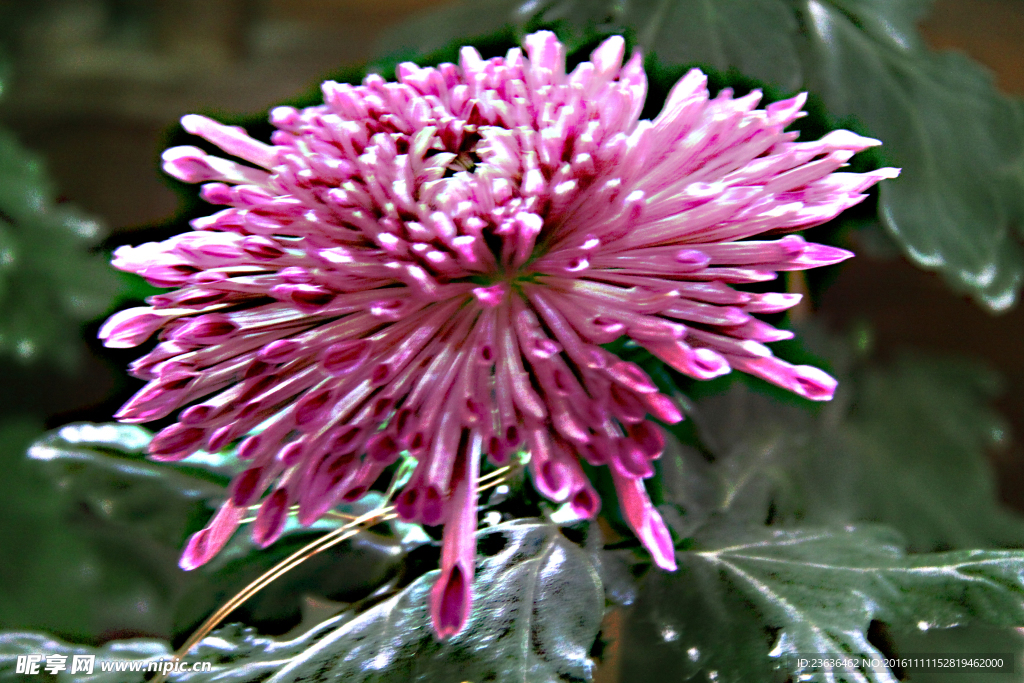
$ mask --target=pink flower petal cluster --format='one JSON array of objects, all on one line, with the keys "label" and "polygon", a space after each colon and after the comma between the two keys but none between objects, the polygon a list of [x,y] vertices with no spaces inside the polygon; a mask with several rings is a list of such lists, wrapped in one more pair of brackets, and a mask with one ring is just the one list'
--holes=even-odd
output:
[{"label": "pink flower petal cluster", "polygon": [[125,423],[156,420],[189,405],[149,446],[155,460],[180,460],[201,449],[217,451],[241,438],[237,456],[248,463],[210,524],[191,538],[181,560],[186,569],[205,563],[224,545],[251,506],[259,505],[251,534],[261,546],[276,540],[293,505],[302,524],[310,524],[339,502],[358,500],[405,450],[419,462],[395,504],[403,519],[445,525],[440,576],[432,593],[432,616],[440,637],[458,632],[467,619],[474,566],[477,484],[482,456],[500,465],[525,448],[536,489],[552,501],[567,502],[580,517],[593,517],[601,503],[578,461],[610,467],[624,515],[660,567],[675,569],[673,541],[643,489],[664,444],[652,417],[671,424],[683,416],[642,370],[601,347],[625,335],[681,373],[706,380],[738,368],[813,400],[831,399],[836,381],[816,368],[785,363],[763,344],[791,337],[753,316],[787,310],[801,299],[797,294],[745,292],[732,286],[771,280],[780,272],[838,263],[852,254],[791,235],[764,241],[747,239],[765,233],[785,233],[821,224],[863,199],[866,188],[897,173],[891,168],[864,174],[838,172],[853,154],[878,143],[843,130],[806,143],[784,128],[802,114],[803,95],[758,109],[759,92],[735,99],[728,89],[710,100],[705,75],[694,69],[676,84],[655,120],[639,120],[647,85],[639,53],[623,64],[624,41],[611,37],[567,75],[564,48],[551,32],[537,32],[503,57],[484,60],[474,48],[462,48],[460,63],[427,68],[402,63],[394,83],[372,74],[359,86],[326,81],[323,106],[274,109],[271,145],[202,116],[185,116],[181,125],[239,160],[214,157],[195,147],[170,148],[163,156],[165,171],[186,182],[201,182],[204,199],[229,208],[192,222],[193,230],[165,241],[118,249],[113,265],[175,290],[111,317],[100,333],[109,347],[135,347],[159,330],[159,344],[131,366],[133,374],[150,382],[116,414]]}]

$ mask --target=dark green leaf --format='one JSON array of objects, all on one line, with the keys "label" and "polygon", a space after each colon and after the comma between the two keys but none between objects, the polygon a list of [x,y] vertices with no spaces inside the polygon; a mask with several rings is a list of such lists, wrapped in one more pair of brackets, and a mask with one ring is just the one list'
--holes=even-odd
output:
[{"label": "dark green leaf", "polygon": [[[898,527],[916,549],[1024,546],[1024,520],[1000,505],[988,451],[1008,445],[1009,426],[988,404],[999,390],[999,378],[982,364],[960,359],[903,356],[888,370],[873,369],[861,372],[854,380],[854,403],[848,420],[835,431],[845,447],[846,471],[857,474],[851,498],[857,518],[881,521]],[[819,459],[829,459],[829,440],[819,444]]]},{"label": "dark green leaf", "polygon": [[588,654],[597,635],[605,604],[601,581],[588,553],[567,540],[553,525],[514,523],[489,528],[480,535],[501,534],[506,544],[497,554],[481,562],[474,585],[474,609],[465,631],[438,644],[431,630],[427,598],[437,573],[429,572],[395,597],[333,631],[274,677],[276,682],[337,679],[348,681],[426,681],[435,682],[540,680],[551,681],[587,681],[591,666]]},{"label": "dark green leaf", "polygon": [[10,132],[0,129],[0,354],[13,356],[24,363],[44,358],[70,368],[79,355],[78,326],[110,309],[118,293],[119,283],[104,257],[88,251],[101,237],[101,225],[67,205],[57,203],[55,191],[39,159],[21,146]]},{"label": "dark green leaf", "polygon": [[687,412],[690,420],[696,427],[703,450],[670,437],[661,462],[663,501],[675,507],[666,511],[678,533],[688,537],[706,525],[723,521],[742,527],[758,526],[768,522],[773,509],[787,517],[806,506],[804,493],[798,489],[803,478],[809,476],[803,468],[813,465],[806,456],[817,422],[814,416],[794,406],[778,404],[752,391],[740,382],[734,382],[726,393],[691,403]]},{"label": "dark green leaf", "polygon": [[[474,609],[464,632],[438,643],[431,629],[427,598],[438,572],[425,574],[399,593],[361,614],[345,613],[324,622],[292,640],[274,640],[238,626],[225,627],[200,643],[186,661],[213,661],[213,672],[173,675],[171,680],[183,683],[271,681],[278,683],[322,680],[457,683],[464,681],[589,681],[591,666],[589,651],[596,638],[604,609],[603,589],[590,553],[568,541],[554,525],[519,522],[495,526],[480,533],[481,538],[499,536],[505,545],[492,556],[480,560],[474,587]],[[120,657],[113,650],[125,646],[128,657],[151,658],[166,656],[167,648],[147,640],[108,644],[103,651],[66,645],[32,633],[0,635],[0,679],[13,668],[16,653],[85,651],[103,658]]]},{"label": "dark green leaf", "polygon": [[[882,527],[764,532],[741,535],[708,533],[707,539],[690,551],[676,553],[681,568],[674,574],[654,573],[648,582],[626,630],[624,680],[686,680],[700,672],[715,671],[718,681],[763,680],[767,669],[774,665],[798,675],[803,672],[787,655],[820,653],[880,655],[865,633],[873,619],[900,629],[920,627],[941,628],[974,624],[1004,627],[1024,625],[1024,551],[966,551],[905,556],[901,537]],[[867,669],[834,673],[837,681],[893,681],[892,676]],[[680,666],[673,672],[656,668],[674,661]]]},{"label": "dark green leaf", "polygon": [[[178,557],[187,536],[204,524],[225,495],[229,476],[241,466],[230,454],[200,454],[185,463],[155,463],[144,456],[150,436],[147,430],[134,426],[74,424],[47,435],[28,449],[35,476],[49,481],[49,489],[38,486],[19,501],[19,509],[46,511],[33,516],[37,532],[32,546],[24,539],[14,541],[12,549],[35,548],[22,567],[6,569],[9,603],[0,602],[0,614],[7,625],[43,629],[87,640],[113,633],[139,633],[181,638],[217,607],[274,564],[323,533],[342,524],[341,518],[327,518],[305,530],[293,524],[279,542],[264,551],[254,546],[243,528],[213,562],[191,573],[178,569]],[[260,592],[233,615],[278,633],[298,622],[306,595],[350,602],[361,599],[399,573],[406,550],[420,542],[406,529],[393,526],[390,533],[365,532],[313,557]],[[368,497],[352,510],[361,512],[378,500]]]},{"label": "dark green leaf", "polygon": [[470,41],[474,38],[488,37],[502,32],[509,26],[514,26],[527,19],[528,13],[520,12],[521,0],[479,0],[470,9],[467,3],[455,3],[418,15],[411,21],[401,24],[387,33],[380,44],[383,53],[388,54],[415,57],[441,51],[457,40]]},{"label": "dark green leaf", "polygon": [[987,450],[1006,445],[1008,430],[1004,420],[988,405],[999,389],[999,381],[987,367],[961,359],[902,356],[885,368],[861,364],[852,367],[843,346],[830,341],[830,353],[842,379],[836,399],[815,414],[763,397],[736,381],[724,393],[695,401],[689,411],[701,444],[672,443],[661,463],[664,500],[674,506],[665,512],[681,534],[688,535],[711,522],[741,525],[810,523],[839,524],[861,521],[882,523],[899,528],[915,551],[1024,545],[1024,520],[999,505]]},{"label": "dark green leaf", "polygon": [[805,87],[822,97],[831,114],[856,117],[871,134],[885,141],[884,155],[905,170],[901,179],[881,186],[880,210],[883,221],[909,257],[922,267],[941,271],[955,289],[970,293],[992,310],[1005,310],[1015,302],[1024,269],[1024,255],[1019,244],[1019,196],[1024,190],[1020,164],[1024,134],[1014,103],[996,93],[990,75],[965,57],[950,53],[932,53],[923,48],[912,23],[925,3],[864,0],[805,1],[799,4],[799,15],[807,34],[803,47],[806,57]]}]

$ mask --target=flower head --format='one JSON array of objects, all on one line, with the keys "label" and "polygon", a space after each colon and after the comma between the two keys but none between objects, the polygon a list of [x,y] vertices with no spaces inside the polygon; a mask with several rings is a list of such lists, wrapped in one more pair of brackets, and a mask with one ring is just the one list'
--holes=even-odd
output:
[{"label": "flower head", "polygon": [[179,146],[164,153],[164,169],[185,182],[203,182],[204,199],[230,208],[192,222],[194,230],[161,243],[117,250],[114,265],[176,290],[111,318],[100,333],[108,346],[133,347],[160,330],[160,344],[131,367],[147,384],[116,416],[127,423],[159,419],[188,404],[177,422],[156,435],[149,450],[155,459],[177,460],[242,439],[237,454],[248,463],[212,523],[192,537],[181,560],[186,569],[204,563],[222,547],[251,505],[259,505],[252,536],[264,546],[280,535],[290,507],[297,504],[299,522],[309,525],[338,502],[357,500],[404,450],[418,458],[415,473],[395,502],[403,519],[445,525],[441,573],[432,593],[433,622],[441,637],[457,632],[467,619],[473,571],[476,492],[481,457],[500,463],[526,448],[536,489],[553,501],[568,502],[581,517],[594,515],[601,504],[578,461],[610,466],[624,515],[661,568],[675,568],[671,537],[643,489],[664,441],[651,417],[672,424],[683,416],[640,367],[618,358],[600,346],[625,335],[680,372],[705,380],[737,368],[817,401],[831,398],[836,382],[818,369],[781,362],[763,343],[791,337],[752,316],[793,307],[799,294],[743,292],[730,286],[774,279],[777,271],[806,269],[845,260],[851,253],[790,236],[764,241],[747,239],[765,233],[784,233],[823,223],[864,198],[863,190],[896,172],[889,168],[865,174],[836,172],[856,152],[878,143],[843,130],[806,143],[783,129],[801,114],[802,96],[757,109],[759,92],[735,99],[728,90],[709,100],[705,76],[695,69],[676,84],[658,118],[638,121],[647,88],[639,54],[623,63],[624,41],[613,36],[568,75],[563,47],[551,32],[537,32],[503,58],[483,60],[473,48],[463,48],[460,63],[427,68],[402,63],[394,84],[372,74],[359,86],[326,82],[322,107],[274,109],[271,145],[201,116],[185,116],[181,124],[242,162]]}]

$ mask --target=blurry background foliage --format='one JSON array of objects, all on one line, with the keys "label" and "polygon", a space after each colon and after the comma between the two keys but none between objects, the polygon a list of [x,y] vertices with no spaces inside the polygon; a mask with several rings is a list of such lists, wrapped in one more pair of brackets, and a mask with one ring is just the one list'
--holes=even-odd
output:
[{"label": "blurry background foliage", "polygon": [[[835,401],[814,406],[739,374],[704,383],[680,377],[631,344],[616,343],[614,351],[639,363],[687,408],[648,487],[675,535],[679,573],[655,571],[618,515],[606,473],[592,473],[606,503],[600,524],[560,527],[521,475],[483,497],[476,612],[465,632],[440,646],[428,635],[425,599],[437,562],[436,530],[385,523],[302,564],[228,617],[231,624],[200,643],[193,656],[216,663],[212,674],[178,676],[179,681],[300,681],[327,675],[355,681],[653,680],[786,681],[799,674],[781,654],[801,652],[1014,652],[1017,674],[991,680],[1024,680],[1024,554],[1024,489],[1024,311],[1016,303],[1024,271],[1024,5],[1020,0],[487,0],[460,3],[414,0],[0,0],[0,448],[6,494],[0,501],[0,556],[18,559],[0,564],[0,680],[21,680],[12,670],[18,653],[86,652],[140,659],[166,656],[217,606],[282,557],[342,523],[332,517],[260,551],[241,533],[213,563],[187,575],[176,568],[179,548],[215,508],[236,465],[228,452],[168,465],[146,461],[147,429],[101,424],[138,386],[123,370],[135,353],[101,350],[94,337],[102,316],[155,290],[103,266],[112,248],[180,233],[188,218],[206,211],[191,189],[160,176],[155,160],[170,142],[196,143],[173,124],[183,113],[202,111],[267,136],[266,108],[278,103],[314,104],[322,78],[359,79],[368,69],[390,74],[398,60],[453,60],[458,45],[472,41],[487,55],[502,52],[530,29],[553,27],[578,61],[602,36],[620,32],[645,50],[652,91],[645,114],[653,117],[670,85],[690,66],[705,68],[714,88],[763,89],[768,101],[807,89],[810,115],[798,125],[807,138],[842,125],[881,139],[885,146],[852,160],[857,170],[893,163],[905,174],[839,220],[811,231],[809,238],[855,248],[859,259],[783,283],[811,294],[798,313],[799,340],[774,345],[784,359],[823,365],[841,380]],[[834,672],[838,681],[890,681],[906,672]],[[962,48],[997,72],[997,84],[983,67],[946,47]],[[360,514],[380,501],[377,495],[342,513]],[[915,681],[946,681],[942,675],[913,675]]]}]

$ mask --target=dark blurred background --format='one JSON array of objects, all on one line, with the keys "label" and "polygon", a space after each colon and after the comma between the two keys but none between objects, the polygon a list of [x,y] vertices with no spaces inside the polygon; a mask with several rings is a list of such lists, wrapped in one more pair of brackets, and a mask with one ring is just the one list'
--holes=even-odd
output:
[{"label": "dark blurred background", "polygon": [[[0,103],[0,122],[14,130],[24,144],[44,157],[61,195],[104,221],[117,242],[133,241],[130,234],[164,222],[175,213],[179,199],[160,176],[157,163],[167,131],[187,112],[242,114],[258,111],[308,89],[337,67],[371,58],[380,33],[415,12],[442,4],[444,0],[0,0],[0,38],[9,66]],[[1013,426],[1018,444],[996,456],[1003,500],[1024,511],[1024,309],[993,317],[964,298],[951,294],[938,276],[925,273],[899,258],[883,259],[862,256],[847,264],[822,301],[816,315],[837,331],[870,320],[878,352],[884,356],[903,346],[967,354],[985,359],[1001,372],[1008,382],[999,406]],[[1024,97],[1024,3],[1020,0],[939,0],[920,28],[934,48],[962,50],[992,70],[1003,92]],[[91,354],[75,376],[53,369],[2,364],[0,415],[26,411],[47,415],[49,427],[78,418],[106,419],[115,407],[108,399],[126,388],[117,368]]]}]

